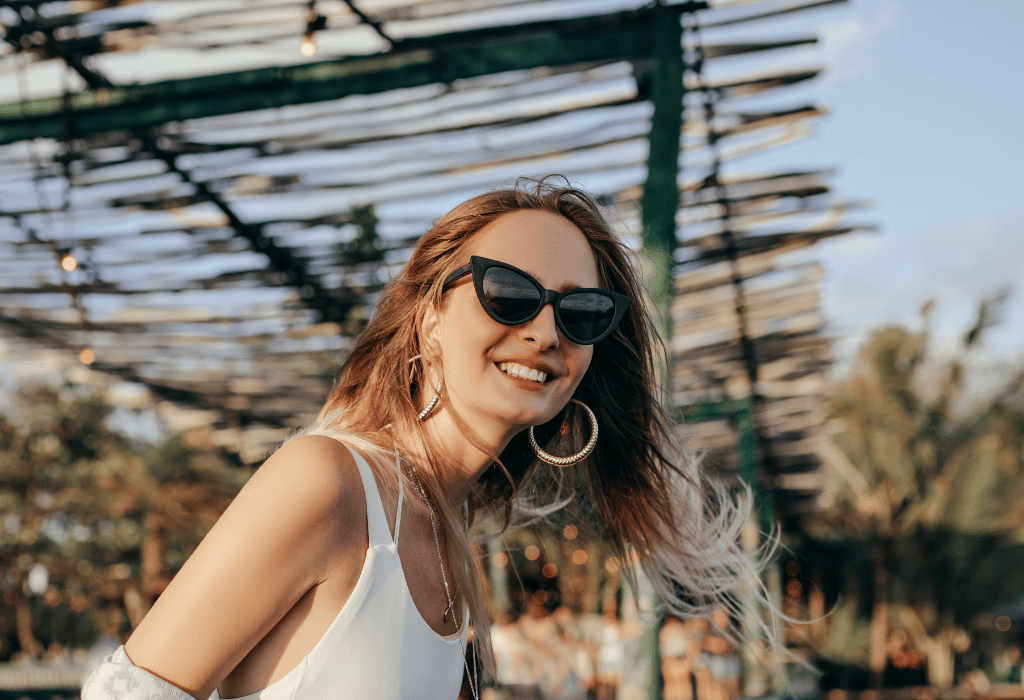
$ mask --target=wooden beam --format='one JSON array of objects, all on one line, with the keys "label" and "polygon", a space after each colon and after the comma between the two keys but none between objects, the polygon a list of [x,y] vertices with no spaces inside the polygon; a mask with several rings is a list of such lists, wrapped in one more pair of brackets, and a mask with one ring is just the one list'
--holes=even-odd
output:
[{"label": "wooden beam", "polygon": [[754,14],[724,20],[714,21],[702,25],[702,28],[708,28],[728,26],[777,17],[810,9],[815,9],[834,4],[845,3],[847,0],[814,0],[814,1],[771,10]]}]

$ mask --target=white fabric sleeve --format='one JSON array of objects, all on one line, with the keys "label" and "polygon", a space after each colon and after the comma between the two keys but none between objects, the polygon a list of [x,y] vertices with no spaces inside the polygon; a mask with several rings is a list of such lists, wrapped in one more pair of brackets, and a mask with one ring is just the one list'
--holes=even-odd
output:
[{"label": "white fabric sleeve", "polygon": [[134,665],[128,657],[122,644],[113,654],[105,656],[102,664],[90,674],[83,686],[81,696],[82,700],[196,700],[192,696],[179,688],[147,671]]}]

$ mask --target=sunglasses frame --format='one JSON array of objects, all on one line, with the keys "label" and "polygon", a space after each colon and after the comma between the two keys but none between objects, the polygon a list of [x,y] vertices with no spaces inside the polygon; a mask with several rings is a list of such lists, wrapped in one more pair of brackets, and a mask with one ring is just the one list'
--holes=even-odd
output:
[{"label": "sunglasses frame", "polygon": [[[574,288],[561,292],[544,288],[539,281],[524,271],[507,263],[478,256],[471,256],[470,262],[456,270],[446,277],[442,285],[442,294],[456,280],[471,273],[476,294],[483,308],[493,320],[503,325],[514,326],[527,323],[536,317],[548,303],[552,304],[556,325],[565,337],[574,343],[581,345],[594,344],[607,337],[616,329],[629,307],[631,299],[627,296],[599,288]],[[492,267],[502,268],[520,275],[537,289],[540,294],[540,301],[537,307],[528,317],[516,322],[510,322],[497,316],[487,302],[483,287],[484,273]],[[562,321],[559,309],[561,300],[569,294],[592,292],[603,294],[612,300],[614,311],[613,319],[606,330],[592,340],[580,340],[567,331]]]}]

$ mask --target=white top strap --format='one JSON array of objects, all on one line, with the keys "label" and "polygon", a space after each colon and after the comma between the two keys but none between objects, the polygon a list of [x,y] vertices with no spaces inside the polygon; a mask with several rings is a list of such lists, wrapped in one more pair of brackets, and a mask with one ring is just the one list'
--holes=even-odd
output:
[{"label": "white top strap", "polygon": [[399,453],[396,444],[395,449],[396,469],[399,487],[399,492],[393,540],[396,547],[399,541],[399,536],[404,495],[403,483]]},{"label": "white top strap", "polygon": [[355,460],[361,479],[366,500],[368,536],[370,546],[379,545],[388,545],[392,543],[391,532],[381,498],[371,468],[360,454],[346,445]]}]

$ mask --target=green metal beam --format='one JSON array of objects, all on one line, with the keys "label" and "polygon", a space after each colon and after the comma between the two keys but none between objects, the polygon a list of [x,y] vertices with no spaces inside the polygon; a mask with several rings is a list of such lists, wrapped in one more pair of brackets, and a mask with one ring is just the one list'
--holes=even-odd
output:
[{"label": "green metal beam", "polygon": [[707,3],[688,3],[589,17],[548,21],[402,40],[391,52],[282,67],[273,67],[135,85],[91,89],[72,94],[65,106],[62,96],[0,104],[0,144],[38,137],[60,138],[72,123],[78,136],[150,127],[170,122],[337,99],[354,94],[370,94],[515,70],[609,60],[650,58],[653,49],[650,27],[677,26],[680,14]]},{"label": "green metal beam", "polygon": [[[673,256],[677,244],[675,219],[679,201],[678,177],[681,133],[683,125],[684,65],[680,16],[675,7],[657,6],[652,9],[652,20],[649,25],[649,38],[653,54],[649,74],[649,87],[654,109],[649,137],[648,173],[641,200],[642,232],[645,253],[651,266],[648,281],[648,289],[658,307],[663,340],[668,345],[671,339],[670,303],[672,298]],[[665,382],[670,379],[670,371],[665,367]]]},{"label": "green metal beam", "polygon": [[[647,281],[648,290],[657,305],[659,329],[666,346],[670,348],[671,334],[670,310],[674,269],[673,256],[677,243],[675,218],[680,196],[678,185],[680,141],[683,126],[684,68],[681,15],[677,7],[658,5],[652,8],[648,31],[652,56],[648,76],[648,86],[654,109],[649,134],[648,172],[641,199],[642,237],[645,254],[650,266]],[[659,637],[663,614],[658,614],[641,638],[638,659],[645,659],[648,672],[647,697],[651,700],[662,698],[662,680],[660,664]],[[670,398],[671,364],[669,359],[669,365],[661,369],[665,399]],[[685,9],[692,11],[704,8],[692,6]]]},{"label": "green metal beam", "polygon": [[720,420],[728,420],[732,422],[737,434],[737,444],[739,476],[754,492],[759,511],[759,519],[763,532],[770,532],[774,522],[774,498],[757,477],[757,438],[753,423],[753,403],[750,397],[703,403],[673,410],[672,415],[678,421],[685,423],[693,423]]}]

